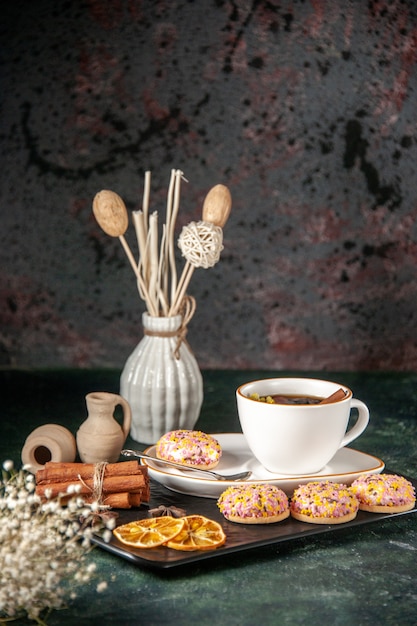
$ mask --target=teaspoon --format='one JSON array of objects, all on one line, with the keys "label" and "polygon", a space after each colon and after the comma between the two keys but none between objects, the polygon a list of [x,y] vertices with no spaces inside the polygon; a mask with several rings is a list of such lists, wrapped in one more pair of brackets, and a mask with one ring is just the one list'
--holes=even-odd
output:
[{"label": "teaspoon", "polygon": [[132,456],[149,460],[156,463],[160,463],[175,467],[182,470],[200,473],[213,476],[215,479],[223,481],[242,481],[246,479],[251,475],[252,471],[246,471],[228,475],[219,474],[213,471],[187,466],[167,460],[156,458],[145,453],[133,450],[125,449],[120,452],[124,456]]}]

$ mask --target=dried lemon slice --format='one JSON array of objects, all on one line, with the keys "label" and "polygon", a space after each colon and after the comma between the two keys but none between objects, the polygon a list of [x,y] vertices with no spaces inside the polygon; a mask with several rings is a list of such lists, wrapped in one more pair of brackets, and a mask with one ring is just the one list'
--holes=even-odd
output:
[{"label": "dried lemon slice", "polygon": [[226,536],[220,524],[217,522],[200,515],[190,515],[182,519],[185,521],[183,529],[173,538],[167,541],[165,545],[171,548],[182,551],[205,550],[209,550],[214,549],[224,544],[226,540]]},{"label": "dried lemon slice", "polygon": [[174,538],[183,528],[185,524],[184,518],[174,518],[170,516],[162,516],[154,518],[148,518],[141,520],[137,520],[115,528],[113,531],[114,535],[123,543],[138,548],[151,548],[159,546]]}]

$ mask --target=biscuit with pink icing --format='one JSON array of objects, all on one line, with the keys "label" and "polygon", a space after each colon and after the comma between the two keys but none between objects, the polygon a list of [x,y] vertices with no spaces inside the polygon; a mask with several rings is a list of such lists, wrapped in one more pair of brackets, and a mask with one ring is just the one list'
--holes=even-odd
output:
[{"label": "biscuit with pink icing", "polygon": [[287,495],[280,489],[273,485],[259,483],[242,483],[230,486],[221,494],[217,502],[218,508],[227,520],[234,522],[248,524],[263,524],[279,522],[289,517],[289,505]]},{"label": "biscuit with pink icing", "polygon": [[180,429],[168,432],[158,440],[155,450],[157,458],[181,464],[185,466],[203,469],[211,469],[216,467],[221,457],[222,451],[219,442],[212,436],[200,431]]},{"label": "biscuit with pink icing", "polygon": [[416,498],[415,489],[411,482],[401,476],[390,474],[366,474],[360,476],[352,483],[351,488],[353,492],[359,500],[359,509],[366,511],[380,513],[393,513],[402,512],[410,510],[415,506]]},{"label": "biscuit with pink icing", "polygon": [[351,521],[356,517],[359,507],[359,501],[351,490],[346,485],[335,483],[328,481],[312,481],[295,489],[291,498],[290,509],[292,517],[300,521],[317,524],[339,524]]}]

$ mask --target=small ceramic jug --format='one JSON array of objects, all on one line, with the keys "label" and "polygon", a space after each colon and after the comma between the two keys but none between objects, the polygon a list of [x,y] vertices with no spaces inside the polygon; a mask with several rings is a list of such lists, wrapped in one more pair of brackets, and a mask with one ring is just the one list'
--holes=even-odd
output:
[{"label": "small ceramic jug", "polygon": [[45,463],[50,462],[74,462],[76,455],[76,441],[72,433],[66,428],[57,424],[44,424],[31,432],[26,439],[21,453],[22,463],[27,466],[28,470],[35,474],[39,470],[44,468]]},{"label": "small ceramic jug", "polygon": [[[131,422],[131,411],[129,403],[120,395],[106,392],[93,392],[86,395],[86,401],[88,416],[78,429],[76,437],[78,452],[82,462],[88,463],[109,462],[117,462],[126,439],[129,433]],[[123,410],[123,421],[121,426],[114,416],[115,409],[119,404]]]}]

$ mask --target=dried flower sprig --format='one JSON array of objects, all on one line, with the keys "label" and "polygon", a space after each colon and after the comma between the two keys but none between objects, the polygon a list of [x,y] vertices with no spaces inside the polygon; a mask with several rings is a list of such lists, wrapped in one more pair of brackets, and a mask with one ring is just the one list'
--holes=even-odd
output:
[{"label": "dried flower sprig", "polygon": [[[0,625],[26,617],[40,625],[45,625],[46,616],[53,610],[63,608],[66,604],[66,595],[70,587],[70,599],[77,597],[74,588],[91,580],[95,571],[95,564],[88,561],[86,556],[92,547],[91,537],[99,531],[104,540],[109,541],[114,523],[114,519],[97,527],[97,503],[85,504],[74,489],[70,489],[72,496],[65,506],[61,505],[59,497],[43,500],[35,494],[35,482],[33,474],[22,469],[15,472],[12,461],[6,461],[3,465],[0,487]],[[107,583],[103,581],[97,585],[97,591],[103,591]],[[70,581],[72,585],[62,585]]]},{"label": "dried flower sprig", "polygon": [[195,268],[210,268],[218,262],[223,246],[223,228],[230,214],[232,199],[229,189],[221,184],[214,186],[208,193],[204,201],[202,211],[202,220],[184,226],[178,244],[186,261],[178,278],[175,255],[175,230],[180,204],[180,189],[182,180],[187,181],[182,171],[172,169],[168,192],[165,223],[160,223],[158,212],[149,213],[151,172],[145,172],[145,180],[142,210],[132,212],[138,247],[139,257],[137,262],[125,238],[129,222],[127,210],[123,199],[112,190],[102,190],[95,195],[93,202],[93,212],[98,223],[106,234],[112,237],[119,237],[136,277],[139,293],[151,316],[176,316],[186,305],[188,296],[186,292]]}]

